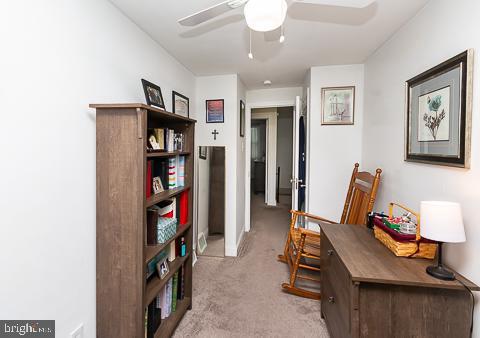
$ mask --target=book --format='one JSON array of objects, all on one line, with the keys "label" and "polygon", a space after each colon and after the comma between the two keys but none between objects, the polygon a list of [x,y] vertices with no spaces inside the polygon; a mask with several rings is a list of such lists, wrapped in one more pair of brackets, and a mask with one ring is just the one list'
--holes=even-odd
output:
[{"label": "book", "polygon": [[162,185],[165,190],[169,189],[168,183],[168,159],[164,159],[162,158],[160,159],[155,159],[152,164],[152,181],[154,176],[155,177],[159,177],[161,181]]},{"label": "book", "polygon": [[172,286],[173,286],[172,282],[172,278],[170,278],[166,285],[166,305],[167,317],[170,316],[171,312],[172,296]]},{"label": "book", "polygon": [[165,143],[165,138],[164,133],[165,135],[165,129],[161,128],[155,128],[154,130],[154,134],[156,138],[158,145],[159,143],[159,148],[164,151],[166,150]]},{"label": "book", "polygon": [[168,189],[173,189],[177,187],[177,183],[176,166],[176,158],[169,158],[168,161]]},{"label": "book", "polygon": [[161,323],[161,309],[156,307],[156,299],[149,304],[149,305],[147,309],[147,338],[153,338],[155,333],[160,325]]},{"label": "book", "polygon": [[157,228],[159,215],[158,208],[153,207],[147,208],[147,245],[156,245],[158,244],[157,235]]},{"label": "book", "polygon": [[181,271],[182,269],[182,277],[180,283],[180,300],[183,300],[185,295],[185,264],[182,264]]},{"label": "book", "polygon": [[175,260],[176,256],[176,250],[175,245],[176,245],[175,241],[172,241],[169,246],[169,251],[168,260],[169,262],[173,262]]},{"label": "book", "polygon": [[152,161],[150,160],[147,161],[146,180],[146,197],[149,198],[152,194]]},{"label": "book", "polygon": [[178,187],[182,187],[185,186],[185,156],[177,156],[177,185]]},{"label": "book", "polygon": [[175,312],[176,310],[177,300],[178,282],[178,271],[174,274],[173,278],[172,287],[172,312]]},{"label": "book", "polygon": [[181,300],[181,285],[183,277],[183,270],[181,266],[180,269],[176,272],[178,272],[177,285],[177,299]]}]

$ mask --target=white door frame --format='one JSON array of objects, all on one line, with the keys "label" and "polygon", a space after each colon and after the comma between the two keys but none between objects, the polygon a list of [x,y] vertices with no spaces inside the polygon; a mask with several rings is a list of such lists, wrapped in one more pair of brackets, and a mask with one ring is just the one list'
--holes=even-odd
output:
[{"label": "white door frame", "polygon": [[[247,102],[246,106],[245,145],[245,157],[246,155],[245,164],[245,171],[246,175],[245,186],[245,230],[246,232],[250,231],[251,227],[250,211],[251,191],[251,113],[252,109],[261,108],[294,107],[295,103],[295,99],[290,100],[282,101],[265,102],[250,104]],[[275,141],[276,139],[276,127],[275,129]],[[274,169],[275,173],[276,173],[275,167]],[[276,141],[275,146],[276,148]]]}]

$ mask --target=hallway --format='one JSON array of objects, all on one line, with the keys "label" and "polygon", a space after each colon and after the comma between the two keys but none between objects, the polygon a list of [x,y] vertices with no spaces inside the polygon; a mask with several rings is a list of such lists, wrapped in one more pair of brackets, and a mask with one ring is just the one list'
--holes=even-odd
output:
[{"label": "hallway", "polygon": [[199,257],[193,272],[193,308],[185,316],[176,331],[175,337],[329,337],[326,328],[320,317],[320,302],[294,296],[283,292],[280,285],[288,280],[288,267],[276,260],[276,255],[282,252],[288,226],[288,217],[289,204],[284,203],[276,207],[268,207],[263,204],[263,195],[253,195],[252,206],[252,230],[246,234],[238,258],[228,258]]}]

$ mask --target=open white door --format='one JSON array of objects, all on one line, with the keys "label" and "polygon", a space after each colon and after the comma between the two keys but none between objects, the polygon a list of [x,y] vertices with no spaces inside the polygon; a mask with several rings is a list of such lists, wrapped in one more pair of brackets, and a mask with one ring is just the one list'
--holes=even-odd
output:
[{"label": "open white door", "polygon": [[295,103],[293,115],[293,137],[292,166],[292,177],[290,181],[292,188],[292,210],[299,210],[298,205],[299,183],[299,165],[299,139],[300,135],[299,124],[300,119],[301,103],[300,98],[298,95],[295,100]]}]

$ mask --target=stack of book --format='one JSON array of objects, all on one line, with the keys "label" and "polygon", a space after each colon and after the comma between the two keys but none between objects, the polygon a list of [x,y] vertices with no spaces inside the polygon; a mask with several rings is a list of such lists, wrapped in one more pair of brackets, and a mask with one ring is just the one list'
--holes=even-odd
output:
[{"label": "stack of book", "polygon": [[[161,158],[147,161],[146,190],[146,194],[147,198],[156,193],[161,192],[165,190],[177,188],[185,186],[185,163],[186,159],[185,156],[177,156],[167,159]],[[160,180],[157,192],[153,188],[155,178]]]},{"label": "stack of book", "polygon": [[148,146],[147,150],[150,152],[162,151],[164,152],[185,151],[185,135],[182,133],[175,133],[174,129],[162,128],[148,129]]}]

